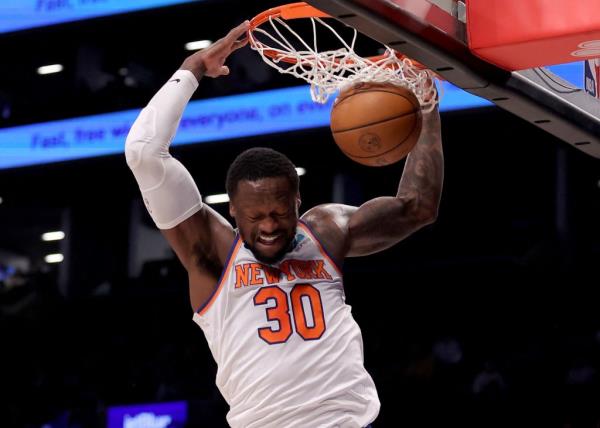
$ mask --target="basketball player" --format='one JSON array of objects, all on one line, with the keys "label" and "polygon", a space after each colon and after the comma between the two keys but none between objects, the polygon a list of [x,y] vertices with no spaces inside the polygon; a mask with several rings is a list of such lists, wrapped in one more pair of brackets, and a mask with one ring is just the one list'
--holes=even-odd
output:
[{"label": "basketball player", "polygon": [[148,211],[188,272],[191,303],[195,311],[193,319],[202,329],[218,366],[216,383],[231,408],[226,418],[232,427],[261,428],[366,427],[377,417],[380,405],[374,382],[364,367],[361,332],[345,302],[341,266],[344,258],[372,254],[390,247],[436,218],[443,180],[443,162],[438,111],[424,115],[422,137],[408,157],[396,197],[376,198],[359,207],[331,204],[314,207],[299,218],[299,180],[293,164],[284,155],[269,149],[251,149],[239,155],[228,171],[226,186],[230,199],[230,214],[235,220],[237,229],[203,202],[191,175],[168,151],[185,107],[202,78],[228,75],[230,70],[224,64],[230,53],[246,45],[247,21],[209,48],[191,55],[143,109],[132,128],[126,142],[126,159],[136,178]]}]

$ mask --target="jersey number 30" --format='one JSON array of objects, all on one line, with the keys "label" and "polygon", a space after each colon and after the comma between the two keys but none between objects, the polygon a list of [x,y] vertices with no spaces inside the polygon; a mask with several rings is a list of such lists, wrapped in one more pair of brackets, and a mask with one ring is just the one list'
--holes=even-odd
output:
[{"label": "jersey number 30", "polygon": [[[305,340],[319,340],[326,329],[320,292],[310,284],[298,284],[293,287],[290,295],[295,331]],[[286,342],[292,334],[292,319],[289,306],[287,293],[277,286],[268,286],[260,289],[254,297],[254,305],[263,305],[275,300],[275,305],[266,309],[267,321],[277,321],[279,325],[278,329],[267,327],[258,329],[258,336],[269,344],[277,344]],[[305,311],[303,300],[308,303],[312,314],[312,325],[309,325]]]}]

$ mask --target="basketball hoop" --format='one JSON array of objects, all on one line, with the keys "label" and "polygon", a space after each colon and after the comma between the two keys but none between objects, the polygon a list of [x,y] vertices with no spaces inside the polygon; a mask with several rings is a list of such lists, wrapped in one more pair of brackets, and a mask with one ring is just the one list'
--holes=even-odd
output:
[{"label": "basketball hoop", "polygon": [[[385,54],[377,56],[365,58],[355,52],[358,31],[354,29],[352,40],[348,42],[330,25],[322,19],[331,17],[327,14],[303,2],[285,5],[267,10],[252,19],[248,35],[251,48],[257,51],[266,63],[284,74],[289,74],[307,81],[311,86],[311,94],[313,101],[325,104],[334,93],[356,82],[388,83],[408,88],[416,95],[424,111],[431,111],[438,102],[438,93],[434,81],[435,73],[385,45]],[[334,50],[319,51],[317,40],[317,28],[321,26],[332,33],[341,46]],[[296,19],[310,19],[312,26],[312,44],[307,43],[287,22]]]}]

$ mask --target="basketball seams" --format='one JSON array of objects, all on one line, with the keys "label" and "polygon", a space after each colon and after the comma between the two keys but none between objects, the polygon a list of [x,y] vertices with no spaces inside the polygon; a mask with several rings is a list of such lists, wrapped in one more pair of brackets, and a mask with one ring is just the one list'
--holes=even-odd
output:
[{"label": "basketball seams", "polygon": [[341,151],[351,158],[366,159],[374,158],[382,156],[391,152],[395,150],[400,146],[404,144],[411,136],[415,129],[417,124],[420,121],[416,120],[415,120],[412,127],[411,131],[407,136],[407,137],[390,149],[384,152],[368,156],[359,156],[351,154],[347,152],[340,148]]},{"label": "basketball seams", "polygon": [[399,115],[394,116],[374,122],[365,124],[351,128],[349,128],[341,130],[333,130],[332,128],[332,132],[335,134],[353,131],[363,128],[380,124],[393,120],[402,118],[410,115],[414,115],[415,113],[414,111],[410,111]]},{"label": "basketball seams", "polygon": [[365,93],[387,93],[398,96],[408,101],[416,110],[420,110],[420,105],[415,105],[410,98],[401,93],[394,91],[379,88],[371,89],[364,88],[364,89],[357,90],[345,96],[340,100],[336,102],[336,107],[342,104],[347,100],[357,95]]}]

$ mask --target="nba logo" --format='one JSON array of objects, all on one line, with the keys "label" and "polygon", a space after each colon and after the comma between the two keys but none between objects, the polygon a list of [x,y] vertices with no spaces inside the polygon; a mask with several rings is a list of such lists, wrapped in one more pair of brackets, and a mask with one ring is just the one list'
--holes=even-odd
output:
[{"label": "nba logo", "polygon": [[592,59],[584,61],[584,84],[586,92],[592,96],[600,99],[600,59],[598,58],[596,59]]}]

